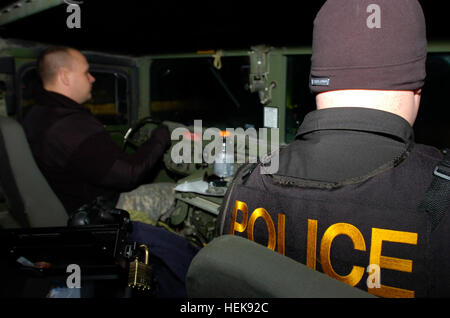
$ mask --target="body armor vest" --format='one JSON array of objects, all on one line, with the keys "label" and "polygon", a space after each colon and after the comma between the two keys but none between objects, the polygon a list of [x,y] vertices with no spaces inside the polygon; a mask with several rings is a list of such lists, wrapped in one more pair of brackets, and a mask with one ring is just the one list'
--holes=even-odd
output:
[{"label": "body armor vest", "polygon": [[[261,165],[247,165],[239,170],[226,195],[218,221],[219,233],[239,235],[264,245],[273,250],[346,283],[382,297],[427,297],[437,277],[433,277],[432,255],[435,251],[430,240],[434,238],[429,218],[426,213],[419,211],[418,207],[432,180],[433,169],[440,159],[431,156],[428,147],[416,145],[411,151],[407,150],[403,155],[368,175],[357,179],[336,183],[317,182],[284,176],[260,174]],[[440,252],[449,254],[448,250]],[[447,272],[445,280],[449,281]]]}]

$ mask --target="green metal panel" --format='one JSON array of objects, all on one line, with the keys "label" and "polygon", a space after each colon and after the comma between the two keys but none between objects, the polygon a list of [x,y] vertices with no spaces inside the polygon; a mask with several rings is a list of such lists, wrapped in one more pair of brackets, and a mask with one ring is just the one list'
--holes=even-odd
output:
[{"label": "green metal panel", "polygon": [[430,53],[439,52],[450,52],[450,42],[448,41],[433,41],[428,43],[428,50]]},{"label": "green metal panel", "polygon": [[20,69],[25,65],[35,61],[35,59],[33,58],[16,58],[15,60],[16,72]]},{"label": "green metal panel", "polygon": [[1,26],[26,17],[54,7],[62,4],[65,1],[59,0],[36,0],[32,1],[18,1],[13,4],[1,9],[0,14],[0,26]]}]

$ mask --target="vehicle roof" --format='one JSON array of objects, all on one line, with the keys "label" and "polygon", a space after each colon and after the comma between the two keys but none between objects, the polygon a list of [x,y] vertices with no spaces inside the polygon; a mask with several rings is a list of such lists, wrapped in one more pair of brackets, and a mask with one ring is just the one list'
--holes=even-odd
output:
[{"label": "vehicle roof", "polygon": [[[277,47],[307,47],[311,45],[313,21],[324,0],[303,2],[300,6],[295,2],[284,0],[273,2],[251,0],[241,1],[150,1],[129,0],[125,1],[51,0],[0,0],[0,30],[2,38],[7,39],[13,38],[53,44],[64,44],[73,46],[83,50],[104,51],[118,54],[137,55],[195,52],[200,50],[231,49],[247,49],[252,46],[262,44]],[[446,11],[442,9],[440,3],[421,0],[427,20],[429,40],[450,40],[450,36],[446,22]],[[69,15],[66,2],[80,2],[81,29],[69,29],[65,23]]]}]

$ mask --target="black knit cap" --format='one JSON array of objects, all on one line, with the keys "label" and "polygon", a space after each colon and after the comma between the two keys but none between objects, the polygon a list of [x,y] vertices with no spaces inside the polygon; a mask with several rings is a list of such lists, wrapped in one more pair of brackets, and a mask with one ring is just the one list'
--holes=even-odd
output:
[{"label": "black knit cap", "polygon": [[314,24],[310,88],[312,92],[317,93],[334,90],[351,89],[396,90],[415,90],[423,86],[426,75],[425,66],[427,51],[426,28],[424,15],[421,7],[417,0],[328,0],[317,14]]}]

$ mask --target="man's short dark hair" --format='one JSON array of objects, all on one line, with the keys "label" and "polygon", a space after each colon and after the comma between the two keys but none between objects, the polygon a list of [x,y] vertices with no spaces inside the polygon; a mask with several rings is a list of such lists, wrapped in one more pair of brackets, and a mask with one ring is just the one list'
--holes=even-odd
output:
[{"label": "man's short dark hair", "polygon": [[71,52],[75,50],[75,49],[65,46],[52,46],[43,51],[39,56],[37,62],[37,69],[40,77],[43,83],[48,83],[53,81],[59,68],[65,66],[70,66]]}]

